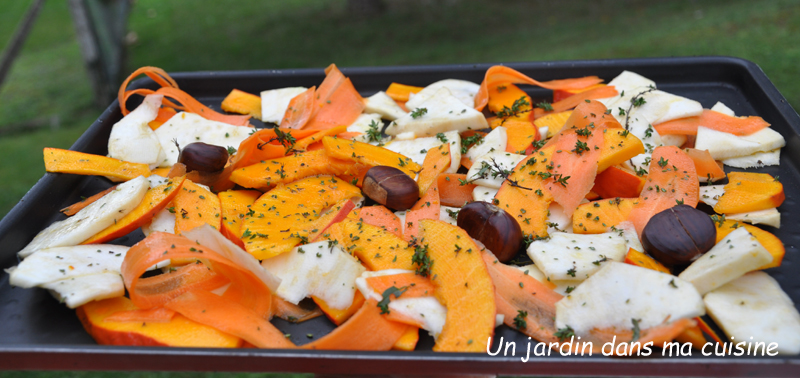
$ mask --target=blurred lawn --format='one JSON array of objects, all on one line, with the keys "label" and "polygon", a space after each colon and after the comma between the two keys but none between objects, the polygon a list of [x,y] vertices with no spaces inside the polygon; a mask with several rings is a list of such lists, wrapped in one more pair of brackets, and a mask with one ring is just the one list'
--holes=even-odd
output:
[{"label": "blurred lawn", "polygon": [[[266,2],[255,0],[224,2],[212,0],[138,0],[133,7],[129,27],[136,37],[128,52],[127,72],[144,65],[155,65],[170,71],[258,69],[302,67],[323,67],[333,62],[341,66],[400,65],[702,55],[724,55],[741,57],[759,64],[793,106],[800,110],[800,80],[796,66],[800,58],[800,2],[796,1],[579,1],[569,2],[523,1],[385,0],[386,12],[370,15],[349,13],[345,1],[299,0]],[[46,146],[68,148],[101,111],[93,106],[91,91],[65,1],[48,1],[44,7],[22,51],[0,91],[0,129],[29,123],[48,123],[56,119],[59,129],[0,136],[0,188],[0,218],[10,209],[44,172],[40,149]],[[6,44],[31,0],[4,2],[0,18],[0,42]],[[43,372],[39,377],[106,376],[93,373],[60,374]],[[2,372],[0,378],[30,376]]]}]

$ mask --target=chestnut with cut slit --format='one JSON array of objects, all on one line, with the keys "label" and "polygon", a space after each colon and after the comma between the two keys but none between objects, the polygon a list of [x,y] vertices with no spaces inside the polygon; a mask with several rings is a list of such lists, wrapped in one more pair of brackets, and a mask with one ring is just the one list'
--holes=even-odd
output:
[{"label": "chestnut with cut slit", "polygon": [[386,166],[377,166],[368,170],[363,180],[362,190],[365,195],[380,204],[397,211],[409,210],[416,203],[419,198],[419,187],[415,180],[397,168]]},{"label": "chestnut with cut slit", "polygon": [[223,170],[228,160],[228,152],[226,148],[199,142],[195,142],[184,146],[180,151],[178,161],[186,166],[187,171],[215,172]]},{"label": "chestnut with cut slit", "polygon": [[516,220],[504,210],[492,204],[482,201],[475,201],[467,204],[460,210],[457,219],[457,225],[468,233],[471,237],[480,241],[502,262],[510,261],[518,252],[523,240],[521,228]]},{"label": "chestnut with cut slit", "polygon": [[645,227],[642,233],[642,242],[644,249],[663,264],[675,266],[687,265],[712,248],[716,242],[716,229],[709,215],[688,205],[678,205],[658,213],[652,217]]}]

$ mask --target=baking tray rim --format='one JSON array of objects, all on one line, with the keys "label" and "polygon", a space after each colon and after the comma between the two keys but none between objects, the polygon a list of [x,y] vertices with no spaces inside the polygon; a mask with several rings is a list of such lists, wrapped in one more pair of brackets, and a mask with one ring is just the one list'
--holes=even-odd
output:
[{"label": "baking tray rim", "polygon": [[[572,375],[595,366],[618,366],[614,370],[622,374],[640,374],[643,366],[660,370],[652,373],[673,376],[690,374],[706,376],[743,376],[757,372],[785,376],[797,375],[800,360],[780,357],[723,359],[717,358],[645,358],[627,359],[567,357],[539,357],[526,364],[517,361],[517,357],[491,357],[486,354],[417,352],[392,352],[342,351],[248,350],[105,346],[76,344],[66,345],[19,344],[11,346],[0,345],[0,369],[14,370],[53,369],[117,370],[113,367],[126,366],[124,370],[197,370],[185,364],[175,364],[174,357],[214,361],[224,358],[282,360],[299,362],[309,360],[324,363],[311,368],[307,365],[298,368],[282,363],[275,366],[298,372],[348,373],[347,364],[368,361],[387,363],[405,372],[415,372],[393,362],[413,362],[425,365],[458,362],[471,362],[456,371],[451,363],[439,373],[455,373],[462,371],[471,373],[496,372],[524,374],[531,373],[551,375],[564,373],[563,365],[580,366]],[[501,64],[526,71],[533,71],[550,68],[569,69],[626,68],[635,69],[642,66],[689,66],[707,64],[717,64],[737,67],[750,75],[772,104],[776,106],[795,134],[800,134],[800,118],[757,64],[741,58],[721,56],[692,57],[639,58],[537,62],[519,62],[368,67],[341,67],[342,72],[348,75],[368,74],[374,75],[427,72],[431,73],[470,70],[483,70],[495,64]],[[178,81],[186,79],[220,79],[274,76],[319,75],[321,68],[298,69],[176,72],[169,74]],[[0,222],[0,235],[5,234],[15,219],[20,217],[25,208],[32,205],[29,199],[46,188],[56,175],[47,173],[43,175],[21,200]],[[116,99],[72,146],[72,150],[83,150],[90,140],[90,131],[101,128],[100,124],[119,109]],[[128,364],[122,359],[114,366],[62,358],[67,356],[104,358],[125,357],[131,359]],[[246,366],[226,366],[229,371],[263,371],[251,367],[262,366],[262,362]],[[165,358],[173,363],[141,365],[140,358],[151,359]],[[131,84],[136,87],[144,87],[153,82],[148,78],[141,78]],[[36,360],[43,357],[54,358],[46,367]],[[385,372],[386,370],[373,368],[361,373]],[[330,360],[340,364],[327,365]],[[427,375],[431,371],[416,371]],[[334,370],[320,370],[324,367]]]}]

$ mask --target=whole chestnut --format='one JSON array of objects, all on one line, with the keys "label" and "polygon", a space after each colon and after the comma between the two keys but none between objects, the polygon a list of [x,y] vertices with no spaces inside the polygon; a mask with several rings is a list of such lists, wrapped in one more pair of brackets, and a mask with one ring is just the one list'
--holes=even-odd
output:
[{"label": "whole chestnut", "polygon": [[642,231],[642,243],[644,248],[657,260],[667,265],[676,266],[687,265],[698,258],[714,246],[716,242],[716,229],[709,215],[688,205],[678,205],[660,212],[653,216]]},{"label": "whole chestnut", "polygon": [[186,166],[187,171],[215,172],[223,170],[228,160],[228,152],[226,148],[199,142],[195,142],[185,146],[180,151],[178,161]]},{"label": "whole chestnut", "polygon": [[457,219],[457,225],[468,233],[471,237],[480,241],[502,262],[510,261],[517,254],[523,241],[522,231],[517,221],[506,211],[490,203],[481,201],[475,201],[467,204],[460,210]]},{"label": "whole chestnut", "polygon": [[362,190],[365,195],[380,204],[397,211],[409,210],[419,199],[419,187],[415,180],[397,168],[386,166],[377,166],[369,169],[366,174],[363,180]]}]

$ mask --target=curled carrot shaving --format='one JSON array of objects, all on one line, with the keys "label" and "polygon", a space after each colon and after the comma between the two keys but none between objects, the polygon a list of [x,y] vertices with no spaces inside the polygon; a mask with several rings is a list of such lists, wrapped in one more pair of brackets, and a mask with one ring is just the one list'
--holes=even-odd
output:
[{"label": "curled carrot shaving", "polygon": [[575,94],[560,101],[550,104],[553,110],[548,112],[541,108],[535,108],[531,115],[532,119],[541,117],[547,114],[557,113],[572,109],[585,102],[588,100],[598,99],[616,96],[618,93],[614,86],[603,86]]},{"label": "curled carrot shaving", "polygon": [[699,125],[716,130],[740,136],[748,135],[770,126],[763,118],[755,116],[743,117],[735,117],[720,113],[712,110],[704,109],[702,115],[677,119],[655,125],[653,126],[660,135],[696,135]]},{"label": "curled carrot shaving", "polygon": [[[219,113],[204,105],[185,92],[179,89],[177,83],[164,70],[157,67],[146,66],[138,69],[125,79],[118,92],[118,99],[123,116],[130,113],[126,106],[127,100],[133,95],[161,94],[178,102],[178,103],[173,102],[165,98],[161,105],[180,110],[195,113],[207,119],[234,125],[244,126],[248,125],[249,115],[244,116],[236,115],[227,115]],[[162,87],[155,91],[145,88],[127,90],[130,81],[142,74],[146,75]]]},{"label": "curled carrot shaving", "polygon": [[[210,226],[202,226],[181,236],[158,232],[153,233],[130,249],[123,262],[121,272],[132,302],[141,309],[164,307],[195,321],[237,336],[259,347],[293,347],[268,320],[271,315],[272,297],[268,284],[277,285],[263,269],[243,251],[226,239]],[[140,277],[149,267],[166,259],[197,259],[198,263],[186,265],[175,272],[147,278]],[[223,286],[227,282],[231,283],[221,296],[209,291]]]},{"label": "curled carrot shaving", "polygon": [[565,89],[581,89],[603,82],[598,76],[590,76],[579,78],[557,80],[542,82],[533,79],[511,68],[504,66],[492,66],[487,71],[480,88],[475,98],[475,109],[481,111],[488,104],[489,96],[488,88],[499,83],[506,82],[516,84],[529,84],[552,90]]},{"label": "curled carrot shaving", "polygon": [[315,87],[312,87],[291,99],[280,125],[281,128],[290,129],[302,129],[313,115],[315,109],[314,104]]}]

